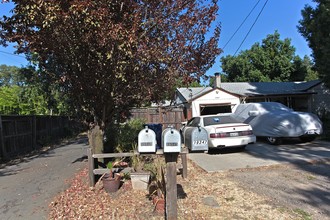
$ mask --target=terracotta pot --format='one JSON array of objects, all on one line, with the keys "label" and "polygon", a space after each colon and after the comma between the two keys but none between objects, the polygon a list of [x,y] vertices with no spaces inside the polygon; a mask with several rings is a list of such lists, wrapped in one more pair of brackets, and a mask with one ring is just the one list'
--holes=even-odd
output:
[{"label": "terracotta pot", "polygon": [[115,175],[114,179],[110,174],[107,174],[102,177],[103,186],[106,192],[110,193],[111,192],[115,192],[119,189],[120,183],[120,175]]},{"label": "terracotta pot", "polygon": [[162,214],[165,212],[165,200],[164,198],[160,198],[156,196],[156,197],[153,198],[153,202],[155,206],[154,211],[155,212]]}]

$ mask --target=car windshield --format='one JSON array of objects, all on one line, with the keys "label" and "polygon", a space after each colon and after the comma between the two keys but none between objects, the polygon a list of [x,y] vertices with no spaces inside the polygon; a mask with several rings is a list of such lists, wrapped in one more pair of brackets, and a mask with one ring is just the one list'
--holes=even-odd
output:
[{"label": "car windshield", "polygon": [[207,126],[219,124],[238,123],[240,123],[239,121],[231,116],[227,115],[229,116],[215,116],[205,117],[203,118],[204,126]]}]

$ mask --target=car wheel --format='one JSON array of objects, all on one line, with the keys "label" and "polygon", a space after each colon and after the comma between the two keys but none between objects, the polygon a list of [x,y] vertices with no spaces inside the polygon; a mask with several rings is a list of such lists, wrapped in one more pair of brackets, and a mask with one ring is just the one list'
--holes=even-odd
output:
[{"label": "car wheel", "polygon": [[267,137],[266,139],[268,143],[272,144],[273,145],[279,145],[281,143],[281,139],[278,137]]},{"label": "car wheel", "polygon": [[300,136],[300,140],[303,142],[310,142],[316,139],[316,136],[302,136],[301,138]]}]

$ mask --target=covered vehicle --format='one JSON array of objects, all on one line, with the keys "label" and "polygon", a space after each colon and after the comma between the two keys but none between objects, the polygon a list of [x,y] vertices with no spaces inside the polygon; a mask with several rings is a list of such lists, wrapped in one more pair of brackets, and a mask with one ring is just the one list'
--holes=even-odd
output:
[{"label": "covered vehicle", "polygon": [[283,137],[284,138],[290,138],[297,137],[305,142],[314,140],[319,135],[323,132],[322,128],[322,124],[319,118],[315,114],[304,112],[296,112],[280,103],[274,102],[262,102],[258,103],[253,103],[239,104],[235,109],[233,114],[240,121],[251,125],[256,136],[265,137],[270,144],[280,144]]},{"label": "covered vehicle", "polygon": [[184,142],[191,139],[190,135],[192,134],[191,130],[197,127],[203,127],[207,131],[208,139],[208,144],[209,148],[215,148],[232,147],[236,147],[245,148],[246,145],[250,143],[255,143],[256,137],[253,133],[251,126],[247,124],[242,123],[237,120],[230,114],[219,114],[217,115],[207,115],[195,117],[189,120],[185,126],[181,130]]}]

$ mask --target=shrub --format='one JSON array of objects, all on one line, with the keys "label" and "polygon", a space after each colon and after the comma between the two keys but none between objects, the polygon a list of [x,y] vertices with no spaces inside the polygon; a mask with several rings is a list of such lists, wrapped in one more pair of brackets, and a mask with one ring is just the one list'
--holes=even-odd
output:
[{"label": "shrub", "polygon": [[145,120],[143,119],[133,119],[119,126],[119,130],[117,138],[116,151],[121,152],[128,152],[134,150],[134,146],[137,146],[138,136],[139,132],[143,129],[143,125],[145,124]]}]

